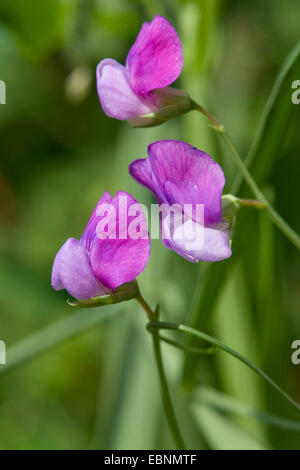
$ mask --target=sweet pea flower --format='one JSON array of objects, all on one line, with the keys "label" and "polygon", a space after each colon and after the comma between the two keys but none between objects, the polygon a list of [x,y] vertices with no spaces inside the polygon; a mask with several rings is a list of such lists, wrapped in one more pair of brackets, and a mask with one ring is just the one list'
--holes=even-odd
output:
[{"label": "sweet pea flower", "polygon": [[[172,140],[165,140],[152,143],[148,148],[148,158],[137,160],[131,163],[129,170],[134,179],[139,183],[147,187],[155,196],[160,206],[169,208],[175,205],[180,208],[180,214],[175,212],[173,224],[170,224],[170,217],[165,214],[169,211],[162,210],[162,218],[161,225],[164,244],[188,260],[194,262],[201,260],[206,261],[218,261],[231,257],[231,251],[229,235],[229,224],[222,220],[222,192],[225,182],[224,174],[220,166],[207,154],[184,142]],[[179,217],[181,226],[174,224]],[[203,208],[198,214],[197,207]],[[180,227],[181,235],[177,236]],[[201,235],[194,237],[195,232]]]},{"label": "sweet pea flower", "polygon": [[[80,239],[69,238],[58,252],[55,258],[52,270],[52,287],[56,290],[66,289],[70,295],[79,300],[88,300],[92,298],[110,294],[120,286],[134,280],[144,270],[150,255],[150,241],[145,217],[140,206],[130,194],[119,191],[112,199],[108,191],[104,194],[98,203]],[[137,216],[137,211],[144,230],[139,237],[130,236],[130,225]],[[135,217],[131,214],[135,212]]]},{"label": "sweet pea flower", "polygon": [[144,23],[136,39],[127,56],[125,67],[113,59],[104,59],[98,65],[96,74],[98,95],[104,112],[110,117],[120,120],[127,120],[134,126],[151,126],[159,124],[171,118],[184,113],[193,108],[194,104],[186,92],[167,87],[177,79],[181,72],[183,64],[182,46],[176,31],[166,19],[158,15],[149,23]]}]

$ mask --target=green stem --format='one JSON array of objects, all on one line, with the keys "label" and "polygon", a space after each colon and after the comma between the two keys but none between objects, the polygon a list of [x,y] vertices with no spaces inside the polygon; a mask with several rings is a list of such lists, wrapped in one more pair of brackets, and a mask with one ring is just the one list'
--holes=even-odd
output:
[{"label": "green stem", "polygon": [[238,352],[227,346],[220,341],[200,331],[187,326],[182,324],[177,324],[165,322],[150,322],[147,327],[150,331],[154,329],[158,330],[161,329],[174,330],[186,333],[201,339],[217,347],[226,352],[237,359],[242,362],[255,372],[272,386],[300,412],[300,405],[292,398],[275,382],[264,372],[258,367]]},{"label": "green stem", "polygon": [[142,307],[146,313],[150,321],[154,320],[154,321],[158,319],[158,315],[157,313],[152,311],[151,307],[149,305],[145,300],[140,293],[139,294],[136,298],[139,303]]},{"label": "green stem", "polygon": [[208,118],[214,128],[230,151],[237,166],[255,196],[265,207],[274,223],[289,240],[300,250],[300,237],[273,208],[256,183],[237,151],[229,135],[226,131],[223,125],[222,125],[206,110],[201,106],[195,103],[195,109],[196,109]]},{"label": "green stem", "polygon": [[[249,169],[260,147],[268,122],[273,119],[275,106],[281,95],[282,91],[287,89],[288,76],[291,74],[293,68],[299,59],[300,55],[300,41],[296,45],[290,52],[282,64],[278,74],[271,90],[267,101],[262,113],[256,134],[255,135],[248,153],[244,161],[245,166]],[[242,176],[239,172],[236,176],[230,189],[230,193],[236,194],[239,192],[242,181]]]},{"label": "green stem", "polygon": [[162,393],[162,398],[164,407],[170,430],[173,436],[176,446],[178,450],[183,450],[186,448],[178,425],[173,407],[169,390],[163,367],[161,352],[160,348],[159,335],[157,330],[154,330],[152,334],[153,343],[156,361],[158,371],[159,375]]},{"label": "green stem", "polygon": [[197,354],[205,354],[209,355],[215,353],[213,352],[217,352],[215,347],[201,348],[191,347],[181,344],[178,342],[165,337],[161,335],[159,335],[159,339],[165,343],[173,346],[184,351]]},{"label": "green stem", "polygon": [[[157,329],[152,329],[151,332],[156,362],[157,367],[160,381],[162,397],[163,404],[170,431],[173,437],[176,446],[178,450],[185,450],[186,448],[178,425],[171,398],[163,366],[162,358],[161,353],[159,333]],[[154,312],[140,294],[138,295],[137,300],[145,311],[151,323],[154,319],[158,321],[159,316],[158,309]]]},{"label": "green stem", "polygon": [[239,202],[242,207],[252,207],[256,209],[264,209],[265,207],[265,205],[260,201],[252,199],[245,199],[241,198],[240,197]]}]

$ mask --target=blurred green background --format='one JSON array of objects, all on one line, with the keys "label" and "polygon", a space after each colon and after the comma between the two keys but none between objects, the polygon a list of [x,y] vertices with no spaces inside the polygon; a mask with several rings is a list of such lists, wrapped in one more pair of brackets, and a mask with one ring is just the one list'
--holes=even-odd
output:
[{"label": "blurred green background", "polygon": [[[142,203],[151,203],[151,195],[128,176],[127,166],[133,159],[145,157],[147,144],[162,138],[185,140],[211,154],[224,168],[227,183],[224,191],[228,193],[237,173],[231,158],[203,117],[193,113],[152,129],[131,129],[128,124],[107,118],[101,110],[95,87],[95,67],[104,57],[112,57],[123,63],[143,21],[150,21],[155,14],[162,14],[176,27],[182,40],[184,53],[184,70],[176,86],[184,89],[213,112],[225,124],[243,157],[251,146],[264,107],[283,59],[299,40],[299,1],[243,0],[39,0],[0,0],[0,79],[6,82],[6,105],[0,105],[0,338],[7,343],[7,366],[0,365],[0,449],[167,449],[173,446],[163,413],[150,336],[145,329],[146,317],[134,301],[97,310],[73,310],[66,305],[67,292],[54,292],[49,283],[54,255],[68,237],[79,237],[96,203],[104,191],[127,190]],[[160,241],[153,241],[150,262],[140,278],[141,289],[152,306],[159,300],[163,318],[192,325],[217,337],[249,358],[274,378],[287,392],[300,402],[300,367],[291,363],[291,343],[300,337],[300,281],[299,254],[272,224],[266,214],[245,207],[237,220],[232,259],[213,265],[207,263],[191,264],[165,248]],[[267,413],[299,421],[299,415],[285,400],[242,364],[220,352],[210,356],[185,357],[183,352],[162,344],[165,365],[180,425],[188,447],[198,449],[300,449],[300,433],[268,423]],[[299,57],[284,81],[255,152],[252,173],[281,215],[299,232],[300,107],[291,103],[291,82],[300,78],[300,61]],[[251,198],[251,193],[242,184],[240,194]]]}]

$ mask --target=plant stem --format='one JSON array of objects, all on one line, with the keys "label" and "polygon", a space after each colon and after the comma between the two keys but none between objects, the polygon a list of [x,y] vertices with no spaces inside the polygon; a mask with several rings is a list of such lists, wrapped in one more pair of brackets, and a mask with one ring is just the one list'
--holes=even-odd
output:
[{"label": "plant stem", "polygon": [[244,207],[252,207],[256,209],[264,209],[265,207],[265,205],[260,201],[253,199],[246,199],[240,198],[239,201],[240,205]]},{"label": "plant stem", "polygon": [[150,321],[154,320],[158,320],[158,315],[157,313],[152,311],[151,307],[149,305],[145,300],[140,293],[139,294],[136,299],[140,304],[146,313]]},{"label": "plant stem", "polygon": [[159,339],[165,343],[175,347],[184,351],[196,354],[204,354],[208,355],[212,354],[216,352],[216,348],[214,347],[202,348],[190,347],[179,343],[179,342],[172,340],[171,339],[161,335],[159,335]]},{"label": "plant stem", "polygon": [[273,208],[256,183],[237,151],[229,135],[223,126],[204,108],[196,103],[194,108],[207,117],[212,124],[212,126],[220,136],[227,147],[230,151],[237,166],[255,196],[265,207],[274,223],[289,240],[300,250],[300,237]]},{"label": "plant stem", "polygon": [[[160,344],[159,331],[156,329],[152,329],[150,332],[152,337],[155,356],[160,382],[161,387],[162,399],[165,412],[170,431],[173,437],[176,446],[178,450],[182,450],[186,449],[178,424],[172,403],[171,397],[168,386],[163,366]],[[140,294],[138,295],[137,300],[145,311],[150,321],[158,321],[159,317],[158,307],[154,313],[148,304]]]},{"label": "plant stem", "polygon": [[[300,55],[300,42],[298,42],[289,53],[282,64],[276,78],[265,106],[263,110],[257,131],[252,141],[252,144],[244,161],[245,166],[249,168],[259,149],[268,124],[273,118],[276,103],[282,95],[283,91],[287,89],[288,76],[292,73],[293,68],[299,59]],[[236,176],[230,189],[233,194],[238,194],[242,181],[242,175],[238,173]]]},{"label": "plant stem", "polygon": [[151,322],[146,326],[150,331],[154,329],[158,330],[160,329],[175,330],[179,332],[183,332],[191,335],[201,339],[213,345],[226,352],[237,359],[242,362],[255,372],[262,378],[267,382],[274,388],[300,412],[300,404],[298,403],[283,390],[276,382],[257,366],[250,361],[241,354],[223,343],[214,337],[210,336],[203,332],[187,326],[182,324],[178,324],[166,322]]},{"label": "plant stem", "polygon": [[153,330],[152,336],[155,355],[157,367],[159,375],[162,393],[162,398],[164,407],[170,430],[173,436],[174,441],[178,450],[183,450],[186,448],[179,428],[173,407],[169,390],[166,378],[163,367],[160,345],[158,330]]}]

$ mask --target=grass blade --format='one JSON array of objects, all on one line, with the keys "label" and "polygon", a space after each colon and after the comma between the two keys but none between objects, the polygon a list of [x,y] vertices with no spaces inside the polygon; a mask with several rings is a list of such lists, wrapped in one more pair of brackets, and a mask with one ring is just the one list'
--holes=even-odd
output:
[{"label": "grass blade", "polygon": [[243,416],[252,419],[258,420],[269,425],[290,431],[296,432],[300,432],[300,422],[285,419],[257,409],[216,390],[209,386],[203,386],[195,391],[195,401],[214,408],[222,412],[236,416]]},{"label": "grass blade", "polygon": [[[280,97],[282,90],[286,91],[287,86],[284,86],[287,78],[300,56],[300,41],[290,52],[282,64],[270,93],[269,97],[263,110],[257,131],[251,146],[244,162],[246,167],[250,167],[257,154],[258,154],[267,125],[271,121],[275,106]],[[238,172],[229,192],[236,195],[239,192],[243,178],[244,177]],[[289,94],[290,92],[290,83],[289,81],[288,86]]]},{"label": "grass blade", "polygon": [[109,318],[121,313],[123,309],[113,308],[107,308],[95,309],[88,312],[83,309],[77,313],[73,313],[66,318],[48,326],[41,330],[20,341],[16,344],[10,347],[7,352],[7,364],[0,367],[0,375],[7,373],[16,367],[55,346],[61,342],[74,336],[100,323]]}]

